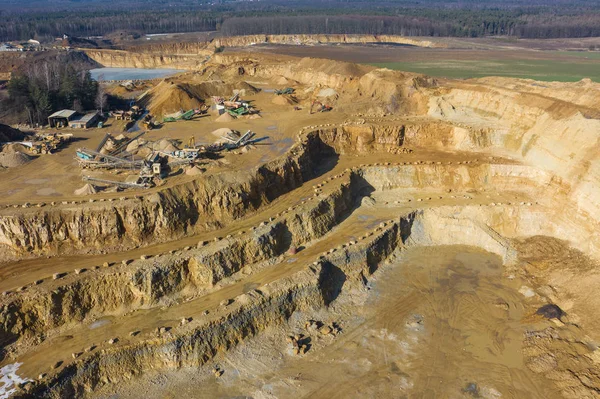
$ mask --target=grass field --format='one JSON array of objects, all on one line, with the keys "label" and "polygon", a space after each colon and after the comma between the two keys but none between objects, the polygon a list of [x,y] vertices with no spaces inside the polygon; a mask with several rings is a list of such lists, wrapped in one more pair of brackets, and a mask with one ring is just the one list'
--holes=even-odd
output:
[{"label": "grass field", "polygon": [[[273,45],[257,46],[242,50],[275,53],[303,57],[324,58],[420,73],[436,77],[444,77],[457,79],[496,76],[530,79],[545,81],[575,82],[588,77],[596,82],[600,82],[600,51],[587,51],[587,45],[591,44],[600,47],[600,43],[589,41],[577,44],[558,42],[554,43],[538,40],[521,41],[513,42],[491,40],[473,40],[468,42],[452,40],[448,44],[454,47],[442,48],[423,48],[411,46],[367,45],[332,45],[310,46]],[[565,48],[573,49],[567,52]],[[507,44],[513,45],[510,49]]]},{"label": "grass field", "polygon": [[594,53],[595,60],[588,59],[558,60],[490,60],[486,61],[464,60],[445,60],[402,62],[371,63],[371,65],[397,70],[421,73],[435,77],[458,78],[474,78],[490,76],[498,76],[531,79],[543,81],[552,81],[571,82],[578,81],[584,78],[589,78],[596,82],[600,82],[600,60]]}]

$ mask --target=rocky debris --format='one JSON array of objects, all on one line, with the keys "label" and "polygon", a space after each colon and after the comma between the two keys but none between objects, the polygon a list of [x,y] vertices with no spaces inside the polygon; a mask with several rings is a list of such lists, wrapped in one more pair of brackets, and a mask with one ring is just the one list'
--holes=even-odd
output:
[{"label": "rocky debris", "polygon": [[57,362],[52,365],[52,369],[54,370],[59,368],[63,363],[63,361],[59,361]]}]

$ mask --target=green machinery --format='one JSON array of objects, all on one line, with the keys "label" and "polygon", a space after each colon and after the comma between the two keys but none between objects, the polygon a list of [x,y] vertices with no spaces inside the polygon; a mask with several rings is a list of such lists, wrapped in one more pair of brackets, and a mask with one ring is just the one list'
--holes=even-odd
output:
[{"label": "green machinery", "polygon": [[280,90],[275,90],[275,94],[278,95],[290,95],[294,93],[295,91],[295,89],[288,87],[287,88]]},{"label": "green machinery", "polygon": [[248,107],[242,106],[234,109],[227,109],[227,112],[231,115],[235,117],[237,117],[248,114],[250,111],[250,109]]},{"label": "green machinery", "polygon": [[177,114],[168,116],[163,119],[163,122],[174,122],[178,120],[189,120],[198,112],[194,109],[192,109],[178,115]]}]

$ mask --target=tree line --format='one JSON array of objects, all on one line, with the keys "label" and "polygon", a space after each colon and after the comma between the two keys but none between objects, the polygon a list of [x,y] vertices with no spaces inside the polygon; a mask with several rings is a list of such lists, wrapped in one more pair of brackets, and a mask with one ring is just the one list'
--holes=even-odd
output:
[{"label": "tree line", "polygon": [[41,60],[28,64],[14,74],[8,84],[8,98],[4,100],[0,107],[6,115],[10,115],[10,119],[14,119],[22,121],[28,121],[31,125],[47,123],[47,117],[58,109],[73,109],[79,112],[95,108],[97,102],[105,99],[97,100],[98,90],[98,83],[92,79],[87,66],[74,62],[66,56],[59,56],[55,58]]},{"label": "tree line", "polygon": [[[36,39],[47,40],[67,34],[80,37],[101,36],[120,30],[139,32],[143,34],[196,32],[217,30],[224,35],[271,34],[394,34],[410,36],[442,36],[475,37],[494,35],[534,38],[586,37],[600,35],[600,0],[507,0],[500,3],[490,0],[475,0],[414,2],[410,0],[367,1],[363,0],[325,1],[309,0],[301,2],[286,0],[268,0],[257,2],[233,2],[222,0],[211,6],[195,0],[149,0],[142,5],[136,0],[108,1],[79,1],[67,9],[41,12],[33,8],[20,12],[16,10],[0,12],[0,41]],[[53,0],[46,0],[41,7],[52,9]]]},{"label": "tree line", "polygon": [[0,19],[0,41],[6,41],[36,39],[42,41],[48,41],[64,35],[84,37],[101,36],[118,30],[137,31],[145,34],[175,32],[214,31],[221,22],[220,18],[200,13],[161,13],[144,11],[134,12],[117,13],[109,12],[94,12],[71,14],[72,13],[24,14],[12,15],[8,18]]}]

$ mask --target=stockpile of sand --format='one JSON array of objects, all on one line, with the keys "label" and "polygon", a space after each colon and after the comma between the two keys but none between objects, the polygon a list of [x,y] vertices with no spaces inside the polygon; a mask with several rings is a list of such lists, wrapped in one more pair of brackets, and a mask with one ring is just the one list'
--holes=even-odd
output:
[{"label": "stockpile of sand", "polygon": [[201,168],[197,166],[191,166],[193,167],[189,167],[186,171],[186,175],[193,176],[199,175],[205,172],[204,171],[202,168]]},{"label": "stockpile of sand", "polygon": [[238,93],[242,96],[249,94],[258,93],[258,89],[245,82],[235,83],[228,83],[221,81],[211,81],[194,84],[190,83],[177,83],[176,79],[171,80],[166,80],[160,83],[148,92],[140,101],[141,105],[148,109],[151,114],[157,116],[164,116],[182,110],[186,111],[192,109],[198,108],[213,96],[220,96],[226,98],[231,97],[234,93]]},{"label": "stockpile of sand", "polygon": [[321,90],[320,90],[317,96],[321,98],[327,98],[332,97],[337,98],[338,96],[338,94],[334,89],[330,88],[326,88]]},{"label": "stockpile of sand", "polygon": [[89,195],[97,193],[97,192],[96,188],[92,185],[88,183],[82,187],[74,191],[74,194],[80,196]]},{"label": "stockpile of sand", "polygon": [[28,150],[24,145],[15,143],[13,144],[7,144],[2,147],[2,152],[5,153],[13,153],[18,152],[27,153]]},{"label": "stockpile of sand", "polygon": [[0,166],[7,168],[17,167],[25,164],[31,161],[33,159],[30,156],[21,152],[6,152],[0,153]]},{"label": "stockpile of sand", "polygon": [[252,115],[247,115],[246,118],[251,120],[254,119],[258,119],[263,118],[259,115],[261,114],[250,114]]},{"label": "stockpile of sand", "polygon": [[147,92],[140,102],[141,106],[145,107],[152,115],[159,116],[164,116],[182,110],[186,111],[192,109],[198,108],[204,103],[204,99],[191,93],[187,89],[188,84],[177,84],[171,81],[163,81]]},{"label": "stockpile of sand", "polygon": [[177,148],[172,140],[165,138],[163,138],[153,143],[152,144],[152,149],[156,151],[160,151],[168,153],[171,153],[178,150],[178,148]]},{"label": "stockpile of sand", "polygon": [[231,122],[235,120],[236,119],[227,112],[226,112],[214,120],[216,121],[214,122]]},{"label": "stockpile of sand", "polygon": [[141,147],[146,144],[146,140],[142,139],[136,139],[127,145],[126,150],[128,153],[135,154],[139,149]]},{"label": "stockpile of sand", "polygon": [[233,130],[228,128],[219,128],[210,133],[217,138],[220,138],[224,136],[228,136],[228,135],[233,133]]},{"label": "stockpile of sand", "polygon": [[273,97],[272,102],[273,104],[278,105],[288,105],[286,106],[292,105],[296,103],[292,97],[285,95],[281,95]]},{"label": "stockpile of sand", "polygon": [[283,86],[291,86],[296,85],[299,83],[297,81],[289,79],[283,76],[281,76],[277,79],[275,79],[275,83],[278,85]]}]

